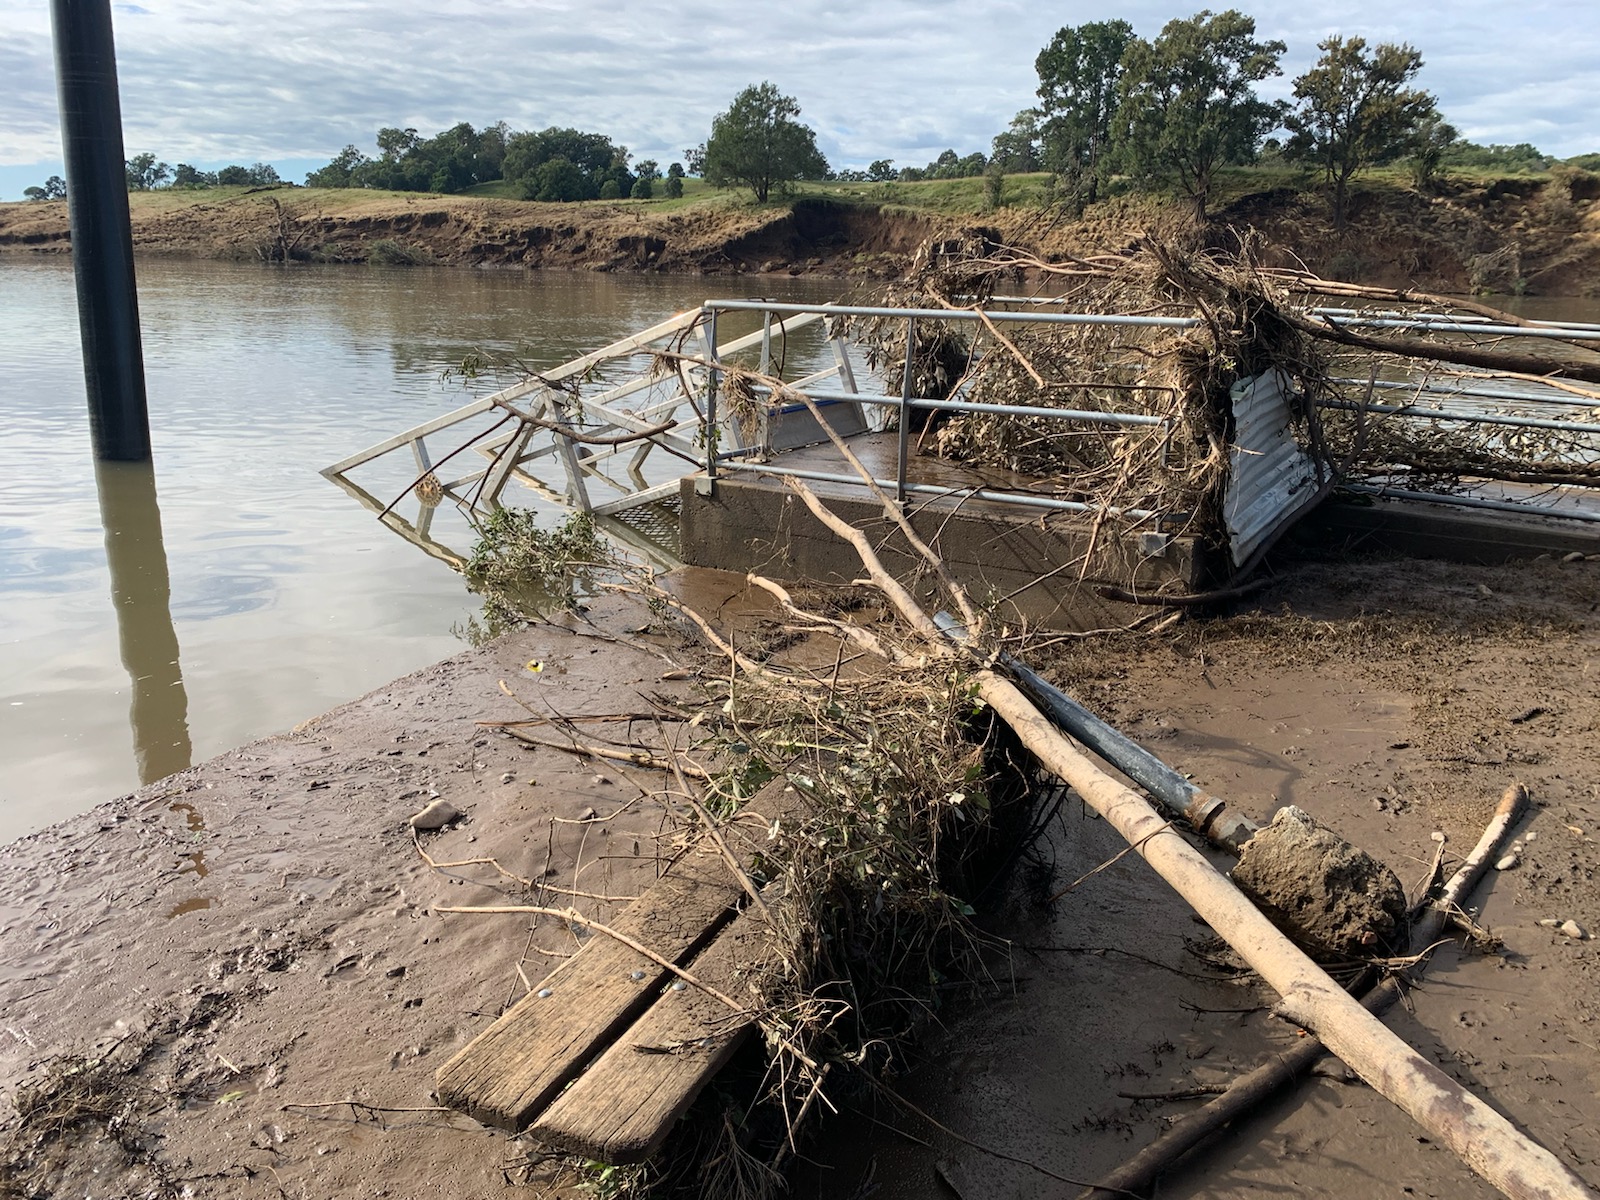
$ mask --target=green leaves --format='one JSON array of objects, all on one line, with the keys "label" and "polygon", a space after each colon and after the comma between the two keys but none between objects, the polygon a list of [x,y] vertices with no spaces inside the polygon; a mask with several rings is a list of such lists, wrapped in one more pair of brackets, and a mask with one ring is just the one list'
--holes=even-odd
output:
[{"label": "green leaves", "polygon": [[1262,80],[1281,73],[1277,62],[1286,49],[1284,42],[1256,40],[1254,19],[1233,9],[1215,15],[1205,9],[1191,18],[1169,21],[1155,42],[1133,41],[1125,54],[1114,133],[1119,163],[1137,178],[1173,183],[1193,200],[1197,219],[1204,219],[1213,176],[1218,165],[1251,161],[1263,136],[1281,121],[1282,107],[1262,100],[1253,89]]},{"label": "green leaves", "polygon": [[768,81],[739,92],[728,110],[714,118],[711,135],[703,147],[703,173],[706,181],[718,187],[748,186],[758,202],[765,203],[774,187],[780,188],[796,180],[823,177],[829,168],[826,159],[816,147],[814,130],[796,120],[801,110],[794,98],[783,95]]},{"label": "green leaves", "polygon": [[1368,166],[1394,161],[1419,148],[1430,156],[1434,165],[1447,142],[1440,144],[1443,131],[1455,132],[1440,122],[1435,100],[1429,93],[1406,86],[1423,65],[1421,55],[1407,44],[1380,44],[1369,52],[1364,38],[1332,36],[1319,43],[1322,56],[1313,67],[1294,81],[1295,108],[1283,120],[1292,135],[1286,147],[1288,156],[1318,165],[1335,189],[1334,226],[1343,226],[1348,182],[1354,174]]}]

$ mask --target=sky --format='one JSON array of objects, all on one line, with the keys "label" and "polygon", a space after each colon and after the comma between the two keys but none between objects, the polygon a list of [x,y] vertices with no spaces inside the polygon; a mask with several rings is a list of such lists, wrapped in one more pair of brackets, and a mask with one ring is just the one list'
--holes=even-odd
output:
[{"label": "sky", "polygon": [[[711,120],[745,86],[768,79],[794,98],[834,167],[859,167],[881,157],[920,167],[948,146],[963,154],[981,149],[1035,98],[1034,58],[1060,26],[1121,17],[1152,38],[1169,19],[1194,15],[1190,5],[1137,0],[1117,5],[976,0],[823,0],[815,4],[752,4],[745,0],[242,0],[118,0],[113,4],[126,150],[203,167],[267,161],[296,181],[351,142],[371,154],[379,126],[412,126],[427,135],[464,120],[478,127],[504,118],[515,130],[567,125],[601,133],[664,165],[707,137]],[[1529,142],[1560,157],[1600,150],[1600,23],[1589,0],[1558,2],[1328,0],[1252,8],[1260,36],[1287,42],[1283,76],[1261,88],[1267,98],[1288,98],[1293,77],[1315,61],[1318,41],[1331,34],[1411,43],[1426,60],[1418,82],[1436,95],[1445,116],[1469,139],[1484,144]],[[62,170],[49,12],[46,0],[0,0],[0,200]]]}]

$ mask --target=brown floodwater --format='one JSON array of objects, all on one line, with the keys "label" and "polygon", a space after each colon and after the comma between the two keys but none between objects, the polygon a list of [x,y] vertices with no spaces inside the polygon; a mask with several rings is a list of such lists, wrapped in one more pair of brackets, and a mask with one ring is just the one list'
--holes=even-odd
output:
[{"label": "brown floodwater", "polygon": [[243,742],[282,730],[461,648],[455,629],[477,608],[457,574],[394,536],[317,472],[333,461],[467,401],[462,382],[440,376],[475,349],[514,353],[533,368],[553,366],[717,294],[834,299],[840,282],[769,277],[749,279],[298,267],[150,260],[138,265],[154,467],[94,466],[90,452],[72,274],[68,261],[0,258],[0,414],[7,434],[0,498],[0,842],[30,832]]}]

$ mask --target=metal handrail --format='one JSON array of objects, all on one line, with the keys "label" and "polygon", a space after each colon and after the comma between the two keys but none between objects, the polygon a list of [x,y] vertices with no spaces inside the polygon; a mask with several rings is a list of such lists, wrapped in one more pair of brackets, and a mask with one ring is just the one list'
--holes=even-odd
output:
[{"label": "metal handrail", "polygon": [[[773,314],[879,317],[906,320],[906,344],[900,397],[831,390],[804,390],[812,401],[864,403],[899,409],[895,478],[892,483],[897,502],[904,505],[909,494],[957,495],[1074,512],[1101,512],[1098,506],[981,488],[953,488],[907,482],[911,410],[984,413],[1078,421],[1127,427],[1168,427],[1171,419],[1154,415],[936,399],[912,395],[916,322],[920,319],[951,320],[992,320],[1038,324],[1111,326],[1190,329],[1201,324],[1198,318],[1159,317],[1072,313],[1022,313],[968,309],[928,309],[832,304],[813,305],[742,299],[707,299],[702,306],[712,324],[711,347],[717,346],[714,331],[719,311],[761,312],[764,330]],[[716,443],[716,365],[709,365],[705,401],[705,475],[713,488],[719,466],[738,472],[758,467],[767,473],[830,482],[861,483],[856,477],[739,462],[736,452],[719,452]],[[1124,515],[1137,520],[1160,518],[1160,514],[1145,510],[1111,510],[1113,515]],[[781,390],[765,383],[754,388],[771,395]],[[892,481],[873,481],[886,489]]]}]

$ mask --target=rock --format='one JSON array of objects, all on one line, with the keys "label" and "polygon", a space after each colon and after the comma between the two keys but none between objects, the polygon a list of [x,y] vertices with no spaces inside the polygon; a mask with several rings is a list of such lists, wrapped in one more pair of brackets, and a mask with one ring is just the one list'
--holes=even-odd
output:
[{"label": "rock", "polygon": [[579,813],[577,819],[580,821],[592,821],[596,819],[597,815],[596,810],[592,807],[587,807]]},{"label": "rock", "polygon": [[1587,556],[1584,552],[1578,551],[1572,551],[1563,556],[1562,562],[1567,563],[1574,563],[1584,561]]},{"label": "rock", "polygon": [[1552,928],[1558,928],[1562,922],[1556,918],[1545,918],[1538,921],[1539,927]]},{"label": "rock", "polygon": [[1402,884],[1390,869],[1318,824],[1311,816],[1295,806],[1287,806],[1245,845],[1241,858],[1230,874],[1233,881],[1290,937],[1315,955],[1357,957],[1371,953],[1372,936],[1392,948],[1398,945],[1405,923],[1406,906]]},{"label": "rock", "polygon": [[1568,918],[1558,928],[1558,932],[1567,937],[1576,940],[1586,940],[1589,936],[1586,930],[1575,921]]},{"label": "rock", "polygon": [[1495,864],[1496,871],[1505,871],[1513,869],[1519,865],[1520,859],[1518,855],[1513,852],[1502,856]]},{"label": "rock", "polygon": [[504,772],[500,777],[500,782],[503,784],[508,784],[514,782],[516,776],[511,772]]},{"label": "rock", "polygon": [[463,814],[448,802],[442,799],[436,799],[409,818],[409,823],[416,832],[425,832],[436,831],[461,819]]}]

